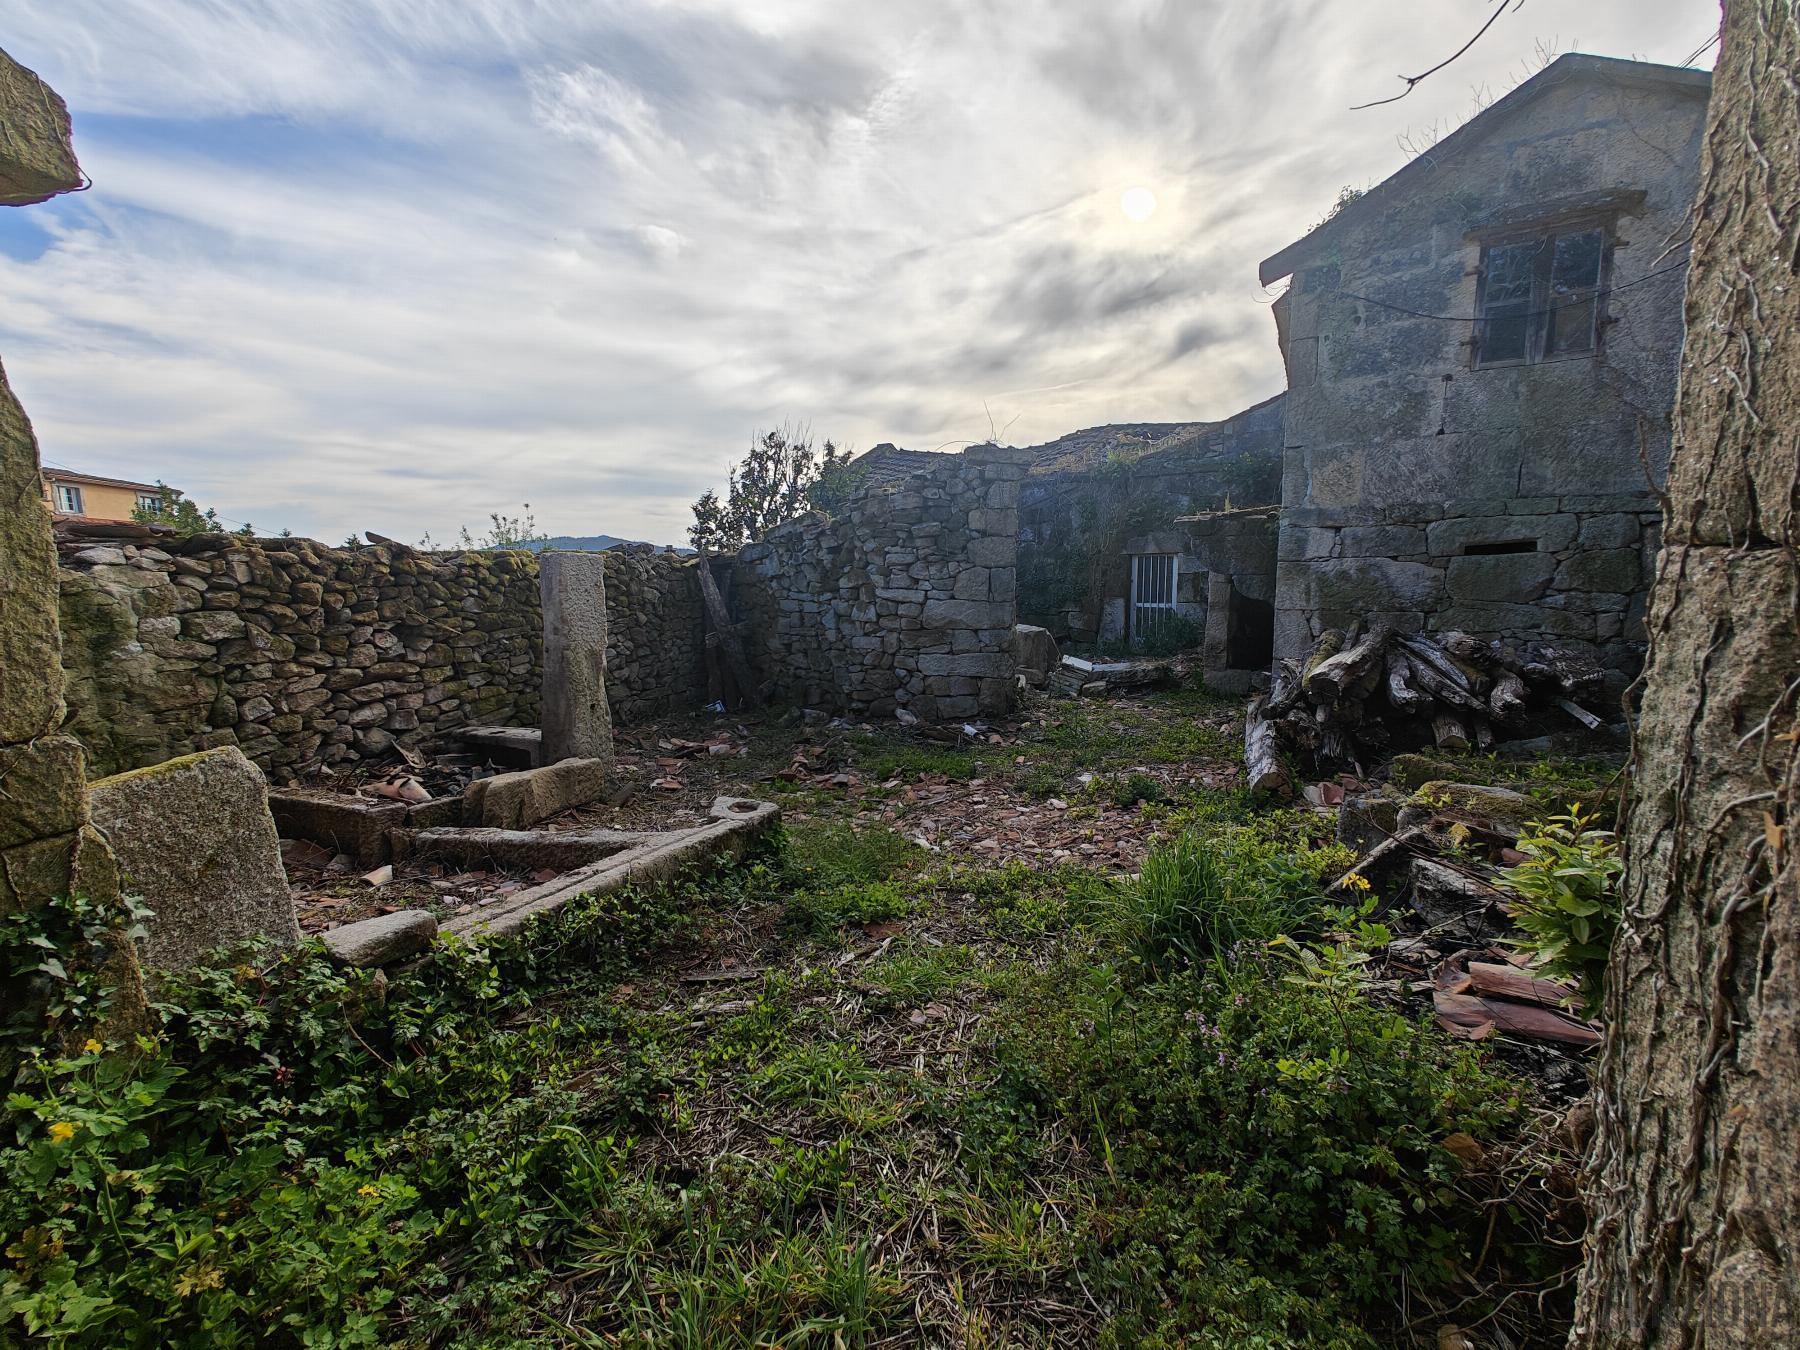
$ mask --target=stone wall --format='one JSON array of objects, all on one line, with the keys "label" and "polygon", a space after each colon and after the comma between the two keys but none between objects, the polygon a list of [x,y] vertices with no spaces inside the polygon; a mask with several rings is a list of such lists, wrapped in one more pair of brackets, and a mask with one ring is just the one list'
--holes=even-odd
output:
[{"label": "stone wall", "polygon": [[752,664],[780,698],[872,717],[890,715],[900,707],[928,720],[998,713],[1011,705],[1015,668],[1012,641],[1016,617],[1018,494],[1031,451],[989,445],[946,457],[897,481],[871,487],[854,497],[834,519],[812,511],[741,551],[733,574],[733,610],[748,623],[747,647]]},{"label": "stone wall", "polygon": [[662,715],[696,710],[708,701],[702,605],[695,558],[657,550],[648,545],[628,545],[610,550],[604,555],[608,618],[607,689],[615,725],[639,725]]},{"label": "stone wall", "polygon": [[[1214,530],[1201,547],[1191,543],[1192,528],[1176,525],[1177,516],[1276,503],[1282,467],[1282,396],[1276,396],[1221,422],[1187,428],[1133,457],[1043,456],[1027,476],[1020,493],[1020,620],[1046,627],[1060,639],[1083,643],[1121,638],[1130,588],[1129,554],[1139,552],[1184,553],[1178,574],[1183,615],[1204,626],[1210,569],[1245,578],[1240,587],[1266,601],[1273,595],[1274,550],[1261,531]],[[1239,541],[1248,549],[1240,559],[1228,552]]]},{"label": "stone wall", "polygon": [[[234,744],[278,780],[473,724],[538,725],[542,671],[542,616],[536,555],[519,552],[427,553],[388,543],[340,549],[301,539],[207,535],[153,546],[123,541],[66,546],[59,577],[71,730],[87,748],[92,774],[118,773],[215,746]],[[626,726],[702,706],[706,684],[699,590],[692,560],[642,547],[606,552],[607,692],[614,722]]]},{"label": "stone wall", "polygon": [[[1289,377],[1275,653],[1291,657],[1325,628],[1379,616],[1400,626],[1591,645],[1621,686],[1641,658],[1643,602],[1654,552],[1657,503],[1647,480],[1664,474],[1682,328],[1681,240],[1696,186],[1707,86],[1704,74],[1589,57],[1564,57],[1302,241],[1263,264],[1264,281],[1293,274],[1278,310]],[[1475,366],[1472,354],[1483,242],[1597,225],[1606,228],[1605,296],[1597,350],[1529,364]]]},{"label": "stone wall", "polygon": [[[120,921],[108,944],[107,974],[114,991],[108,1012],[115,1030],[130,1029],[145,1013],[141,969],[124,931],[117,860],[90,817],[83,746],[62,728],[65,708],[57,615],[56,562],[35,434],[0,367],[0,914],[37,910],[59,897],[79,895]],[[0,206],[23,206],[78,187],[83,179],[71,147],[69,114],[60,96],[0,50]],[[0,1019],[11,1021],[29,1012],[34,993],[12,986],[0,988]],[[87,953],[60,952],[65,961]]]},{"label": "stone wall", "polygon": [[64,655],[74,732],[88,748],[92,773],[116,773],[213,746],[233,744],[279,780],[312,765],[341,763],[469,723],[537,724],[542,638],[535,557],[517,552],[430,554],[390,545],[335,549],[307,540],[205,535],[160,547],[104,543],[72,552],[61,571]]}]

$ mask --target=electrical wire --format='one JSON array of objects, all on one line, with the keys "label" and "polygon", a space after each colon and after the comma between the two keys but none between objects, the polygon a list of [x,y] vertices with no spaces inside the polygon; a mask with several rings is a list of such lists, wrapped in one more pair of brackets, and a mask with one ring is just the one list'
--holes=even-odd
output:
[{"label": "electrical wire", "polygon": [[1708,39],[1685,58],[1677,64],[1682,67],[1690,67],[1710,48],[1720,41],[1721,34],[1715,31]]},{"label": "electrical wire", "polygon": [[[1598,288],[1585,294],[1582,298],[1539,310],[1501,316],[1508,321],[1539,317],[1588,304],[1594,299],[1627,290],[1688,266],[1688,260],[1683,260],[1621,285]],[[1342,298],[1355,300],[1413,317],[1445,322],[1470,323],[1481,321],[1490,316],[1474,315],[1448,315],[1428,313],[1410,309],[1371,297],[1337,289],[1332,294]]]}]

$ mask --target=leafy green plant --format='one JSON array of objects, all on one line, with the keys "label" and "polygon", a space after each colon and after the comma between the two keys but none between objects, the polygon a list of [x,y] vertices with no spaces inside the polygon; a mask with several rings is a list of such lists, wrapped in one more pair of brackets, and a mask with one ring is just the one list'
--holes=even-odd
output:
[{"label": "leafy green plant", "polygon": [[16,1057],[50,1054],[67,1038],[76,1037],[105,1019],[114,993],[110,967],[123,945],[142,939],[149,911],[131,897],[107,905],[79,894],[54,897],[44,903],[0,915],[0,1006],[5,1012],[5,1024],[0,1026],[0,1075],[10,1076]]},{"label": "leafy green plant", "polygon": [[1115,805],[1128,808],[1144,803],[1154,804],[1162,802],[1167,796],[1166,790],[1156,778],[1140,771],[1134,771],[1123,778],[1111,780],[1108,786],[1108,795]]},{"label": "leafy green plant", "polygon": [[1517,925],[1529,935],[1523,945],[1536,965],[1551,975],[1575,980],[1583,1003],[1590,1010],[1599,1007],[1607,963],[1621,917],[1618,883],[1623,867],[1613,833],[1590,828],[1596,817],[1583,813],[1578,802],[1567,811],[1541,822],[1529,822],[1517,845],[1528,860],[1498,874],[1501,884],[1515,897],[1508,907]]}]

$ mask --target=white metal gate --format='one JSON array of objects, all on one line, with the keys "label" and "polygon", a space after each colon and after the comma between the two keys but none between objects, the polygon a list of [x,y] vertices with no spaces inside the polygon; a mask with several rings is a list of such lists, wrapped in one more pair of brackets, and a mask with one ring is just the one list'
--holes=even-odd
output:
[{"label": "white metal gate", "polygon": [[1177,554],[1141,554],[1132,556],[1130,596],[1130,641],[1135,645],[1141,645],[1150,640],[1172,623],[1176,610]]}]

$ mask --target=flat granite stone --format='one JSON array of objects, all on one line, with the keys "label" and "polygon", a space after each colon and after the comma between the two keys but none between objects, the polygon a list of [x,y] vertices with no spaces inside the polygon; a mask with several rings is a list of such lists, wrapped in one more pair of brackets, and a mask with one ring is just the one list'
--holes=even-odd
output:
[{"label": "flat granite stone", "polygon": [[94,823],[112,847],[128,893],[139,895],[154,913],[142,951],[146,966],[177,971],[194,964],[208,951],[266,938],[283,947],[299,944],[300,936],[261,771],[235,747],[223,747],[100,780],[90,786],[90,810]]},{"label": "flat granite stone", "polygon": [[321,935],[331,957],[342,964],[362,968],[383,966],[421,954],[435,942],[438,930],[437,920],[427,911],[412,908],[329,929]]},{"label": "flat granite stone", "polygon": [[596,802],[605,790],[609,761],[600,759],[567,759],[539,768],[492,776],[469,783],[462,795],[462,821],[463,825],[506,829],[524,829],[571,808]]}]

